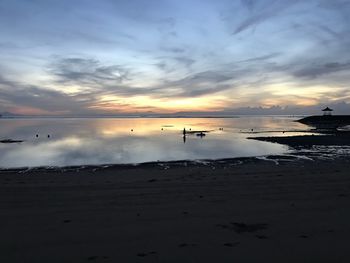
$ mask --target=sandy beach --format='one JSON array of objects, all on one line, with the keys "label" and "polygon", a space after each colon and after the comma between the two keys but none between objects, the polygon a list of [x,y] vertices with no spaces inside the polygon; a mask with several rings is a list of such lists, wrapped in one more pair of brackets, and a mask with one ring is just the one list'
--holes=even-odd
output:
[{"label": "sandy beach", "polygon": [[348,248],[350,241],[350,160],[344,159],[330,160],[300,160],[276,162],[245,158],[204,163],[179,162],[142,164],[137,166],[88,167],[84,168],[17,170],[3,170],[0,174],[0,205],[1,245],[0,262],[350,262],[350,252]]}]

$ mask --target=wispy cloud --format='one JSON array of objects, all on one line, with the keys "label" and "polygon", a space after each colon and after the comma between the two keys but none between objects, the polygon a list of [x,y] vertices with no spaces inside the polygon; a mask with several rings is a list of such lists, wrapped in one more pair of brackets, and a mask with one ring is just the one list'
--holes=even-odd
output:
[{"label": "wispy cloud", "polygon": [[194,97],[206,95],[213,94],[232,88],[234,86],[227,83],[239,75],[232,72],[210,71],[206,71],[193,74],[178,80],[164,83],[165,85],[174,89],[173,94],[179,97]]},{"label": "wispy cloud", "polygon": [[90,96],[86,96],[83,94],[73,96],[57,91],[35,86],[22,84],[21,83],[5,80],[1,76],[0,81],[0,97],[3,102],[12,108],[17,106],[18,108],[25,107],[40,110],[44,112],[53,112],[80,113],[85,110],[87,110],[89,105],[93,104],[94,98]]},{"label": "wispy cloud", "polygon": [[239,63],[245,63],[249,62],[249,63],[253,62],[257,62],[271,60],[269,59],[275,58],[281,55],[281,53],[279,52],[274,52],[269,54],[256,57],[250,58],[236,62]]},{"label": "wispy cloud", "polygon": [[337,72],[342,71],[350,70],[350,62],[342,63],[337,62],[334,62],[330,63],[312,65],[308,65],[294,72],[295,77],[311,78],[315,78],[322,75],[325,75]]},{"label": "wispy cloud", "polygon": [[296,4],[299,1],[282,1],[271,0],[267,1],[262,1],[264,4],[260,6],[253,9],[254,5],[254,1],[243,1],[244,5],[248,7],[250,11],[250,13],[247,18],[240,22],[233,32],[233,34],[237,34],[253,26],[255,26],[277,16],[281,15],[283,12],[291,6]]},{"label": "wispy cloud", "polygon": [[241,0],[242,5],[248,9],[248,10],[252,11],[254,8],[256,4],[256,0]]},{"label": "wispy cloud", "polygon": [[122,83],[123,81],[128,79],[128,70],[124,67],[120,65],[114,65],[106,66],[102,65],[99,61],[95,59],[75,58],[65,58],[54,61],[49,68],[49,73],[50,73],[57,77],[57,81],[63,83],[70,82],[82,84],[94,84],[104,82],[113,82],[116,84]]}]

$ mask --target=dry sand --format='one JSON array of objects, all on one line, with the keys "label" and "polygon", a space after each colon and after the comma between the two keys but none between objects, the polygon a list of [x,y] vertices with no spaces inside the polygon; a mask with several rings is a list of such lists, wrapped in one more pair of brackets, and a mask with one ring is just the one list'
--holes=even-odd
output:
[{"label": "dry sand", "polygon": [[342,159],[331,161],[312,161],[302,160],[290,162],[281,162],[278,166],[274,162],[245,159],[242,164],[237,160],[210,163],[205,165],[187,163],[147,164],[136,166],[117,166],[106,168],[89,167],[84,169],[74,168],[63,170],[0,171],[0,262],[184,262],[350,262],[350,160]]}]

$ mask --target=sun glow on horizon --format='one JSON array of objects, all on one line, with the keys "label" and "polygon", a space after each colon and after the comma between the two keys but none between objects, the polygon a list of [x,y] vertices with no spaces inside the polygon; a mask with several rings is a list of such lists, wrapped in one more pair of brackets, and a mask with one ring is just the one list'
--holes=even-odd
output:
[{"label": "sun glow on horizon", "polygon": [[209,97],[185,98],[156,98],[149,96],[141,96],[123,97],[112,95],[104,95],[101,96],[97,105],[92,106],[96,109],[111,111],[131,112],[136,110],[142,112],[146,112],[150,110],[156,110],[165,113],[175,112],[182,111],[205,111],[216,110],[223,107],[223,102],[225,98],[221,96]]}]

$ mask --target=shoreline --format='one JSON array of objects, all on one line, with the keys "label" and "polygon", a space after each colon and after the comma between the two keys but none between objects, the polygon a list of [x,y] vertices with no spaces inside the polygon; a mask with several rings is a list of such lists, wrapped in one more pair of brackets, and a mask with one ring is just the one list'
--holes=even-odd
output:
[{"label": "shoreline", "polygon": [[[320,157],[310,152],[300,152],[304,154],[299,156],[298,152],[283,153],[285,154],[255,156],[212,159],[198,159],[192,160],[188,159],[165,161],[155,161],[136,163],[117,163],[95,164],[70,165],[68,166],[44,166],[22,167],[0,167],[0,174],[8,172],[19,173],[29,171],[61,171],[63,172],[67,170],[101,170],[106,168],[127,169],[136,167],[143,168],[162,166],[167,166],[172,167],[181,166],[185,167],[192,166],[197,166],[220,165],[218,164],[227,165],[238,165],[246,163],[251,163],[263,161],[270,162],[288,162],[302,160],[312,160]],[[336,158],[343,158],[343,156],[335,157]]]}]

